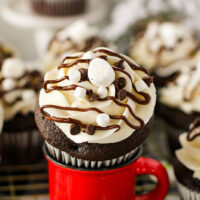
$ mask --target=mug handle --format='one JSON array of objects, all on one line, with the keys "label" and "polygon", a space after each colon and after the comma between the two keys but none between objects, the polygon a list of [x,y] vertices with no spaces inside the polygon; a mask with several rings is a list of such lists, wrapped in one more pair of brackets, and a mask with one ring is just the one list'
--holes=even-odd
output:
[{"label": "mug handle", "polygon": [[144,175],[148,174],[156,176],[158,181],[156,188],[150,192],[144,195],[139,195],[134,198],[137,200],[163,200],[167,194],[168,192],[169,186],[169,182],[168,175],[165,169],[161,163],[155,160],[150,158],[140,157],[136,162],[136,175]]}]

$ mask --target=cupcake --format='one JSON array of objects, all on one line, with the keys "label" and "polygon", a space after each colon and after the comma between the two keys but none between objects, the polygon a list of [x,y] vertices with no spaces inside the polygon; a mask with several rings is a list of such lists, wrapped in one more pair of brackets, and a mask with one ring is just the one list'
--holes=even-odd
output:
[{"label": "cupcake", "polygon": [[159,90],[159,97],[158,112],[163,118],[167,123],[166,131],[169,138],[170,148],[172,152],[176,149],[180,147],[178,138],[180,134],[188,129],[189,125],[193,122],[196,117],[200,117],[200,84],[199,86],[200,78],[200,67],[199,58],[196,59],[188,60],[180,62],[179,70],[177,75],[174,80],[169,82],[166,86]]},{"label": "cupcake", "polygon": [[64,57],[73,53],[80,52],[84,51],[83,52],[91,50],[100,46],[106,47],[115,48],[112,44],[104,40],[99,36],[98,35],[98,31],[97,29],[90,26],[84,21],[80,21],[82,20],[76,22],[70,26],[63,29],[57,32],[55,36],[53,37],[48,46],[48,50],[47,52],[44,60],[45,70],[48,71],[55,67],[61,62]]},{"label": "cupcake", "polygon": [[40,136],[38,133],[34,120],[34,111],[37,93],[42,83],[42,76],[36,65],[32,64],[24,63],[22,60],[14,58],[9,58],[4,61],[0,74],[0,89],[1,117],[0,117],[3,128],[0,135],[0,162],[8,164],[14,164],[29,163],[34,162],[41,158],[42,153],[41,150],[42,141]]},{"label": "cupcake", "polygon": [[81,14],[85,11],[87,3],[87,0],[48,0],[31,0],[32,7],[35,12],[42,15],[51,16],[61,16],[74,15]]},{"label": "cupcake", "polygon": [[144,141],[148,135],[151,129],[156,98],[154,85],[152,82],[152,78],[145,69],[139,66],[131,59],[106,48],[98,48],[91,51],[68,56],[63,60],[62,64],[53,70],[46,73],[45,78],[36,107],[35,117],[36,123],[44,139],[49,152],[57,161],[79,167],[93,168],[108,167],[124,162],[134,156],[140,146]]},{"label": "cupcake", "polygon": [[174,168],[176,177],[178,184],[177,183],[178,187],[180,193],[183,200],[193,200],[191,199],[199,200],[200,198],[200,156],[199,158],[200,152],[200,118],[197,118],[190,126],[188,133],[186,131],[185,133],[180,135],[179,139],[181,144],[181,149],[177,150],[176,153],[176,158],[174,162]]},{"label": "cupcake", "polygon": [[14,49],[6,44],[5,44],[0,41],[0,69],[5,59],[15,57],[16,55],[16,54],[14,50]]},{"label": "cupcake", "polygon": [[199,43],[196,34],[187,26],[180,22],[164,21],[165,22],[154,21],[150,21],[144,30],[138,31],[136,37],[132,40],[130,49],[129,53],[132,58],[136,60],[139,64],[143,66],[151,72],[155,77],[155,82],[158,86],[162,86],[174,78],[177,74],[178,68],[169,68],[173,63],[193,57],[199,49]]}]

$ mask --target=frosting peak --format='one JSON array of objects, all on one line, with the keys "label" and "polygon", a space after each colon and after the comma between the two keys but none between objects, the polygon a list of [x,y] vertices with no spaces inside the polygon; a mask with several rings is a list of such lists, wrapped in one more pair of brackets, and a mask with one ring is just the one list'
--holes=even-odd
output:
[{"label": "frosting peak", "polygon": [[190,127],[189,132],[187,133],[182,134],[179,139],[182,146],[182,148],[181,149],[176,151],[176,155],[179,161],[189,169],[193,171],[195,173],[193,174],[194,178],[196,178],[200,179],[200,157],[199,159],[200,151],[200,118],[197,118],[194,122]]},{"label": "frosting peak", "polygon": [[[105,48],[97,48],[90,52],[86,53],[81,53],[66,57],[58,68],[45,74],[45,79],[44,86],[40,93],[39,102],[41,113],[48,120],[52,120],[63,132],[70,139],[77,143],[87,142],[92,143],[114,143],[125,139],[131,135],[135,130],[142,129],[152,116],[154,109],[156,96],[154,86],[151,79],[146,70],[136,65],[130,58]],[[70,79],[72,69],[80,74],[79,80],[75,82]]]}]

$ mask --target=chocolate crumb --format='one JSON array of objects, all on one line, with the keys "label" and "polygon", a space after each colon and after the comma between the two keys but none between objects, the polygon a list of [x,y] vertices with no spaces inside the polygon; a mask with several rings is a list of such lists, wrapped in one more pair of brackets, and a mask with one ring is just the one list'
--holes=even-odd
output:
[{"label": "chocolate crumb", "polygon": [[120,89],[122,90],[119,90],[118,94],[118,98],[122,101],[127,97],[127,91],[124,89]]},{"label": "chocolate crumb", "polygon": [[99,95],[98,95],[94,93],[93,92],[92,90],[88,90],[87,93],[87,94],[89,97],[89,101],[93,102],[94,101],[98,99],[99,99]]},{"label": "chocolate crumb", "polygon": [[78,135],[81,131],[81,127],[78,125],[71,125],[70,129],[70,133],[73,135]]},{"label": "chocolate crumb", "polygon": [[116,82],[119,88],[119,89],[123,89],[126,85],[126,79],[123,77],[121,77],[117,79]]},{"label": "chocolate crumb", "polygon": [[123,65],[124,61],[125,60],[121,60],[117,62],[114,64],[114,66],[119,68],[123,70],[124,68],[125,70],[125,66]]},{"label": "chocolate crumb", "polygon": [[88,125],[86,128],[86,133],[88,133],[90,135],[94,135],[96,129],[95,126],[91,125]]},{"label": "chocolate crumb", "polygon": [[82,69],[79,69],[79,71],[81,74],[81,81],[84,81],[88,79],[88,69],[84,68],[80,68]]}]

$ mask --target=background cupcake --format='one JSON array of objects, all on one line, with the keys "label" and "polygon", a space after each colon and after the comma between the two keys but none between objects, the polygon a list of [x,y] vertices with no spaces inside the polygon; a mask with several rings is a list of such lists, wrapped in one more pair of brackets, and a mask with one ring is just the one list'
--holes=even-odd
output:
[{"label": "background cupcake", "polygon": [[0,150],[1,162],[6,163],[12,163],[16,164],[21,163],[26,163],[33,162],[40,159],[42,154],[41,149],[42,141],[39,135],[35,125],[33,112],[34,112],[35,105],[37,93],[42,83],[42,76],[36,65],[32,64],[24,63],[22,60],[14,58],[9,58],[4,61],[0,74],[0,95],[1,103],[3,110],[1,118],[3,118],[3,128],[2,132],[0,136]]},{"label": "background cupcake", "polygon": [[66,57],[61,65],[52,71],[46,73],[43,88],[40,93],[39,100],[36,107],[35,117],[37,125],[47,145],[49,151],[51,155],[61,162],[75,166],[90,167],[109,167],[125,161],[133,156],[137,149],[144,141],[148,135],[151,129],[154,108],[156,99],[155,90],[152,79],[148,74],[145,69],[138,66],[129,58],[106,48],[97,48],[95,50]]},{"label": "background cupcake", "polygon": [[98,35],[98,30],[95,28],[91,27],[84,21],[78,21],[76,22],[70,26],[65,28],[58,32],[56,34],[50,42],[47,53],[45,57],[44,63],[46,71],[47,71],[55,67],[62,61],[64,57],[73,53],[79,52],[84,51],[82,52],[88,51],[100,46],[107,47],[115,48],[114,45],[113,45],[108,42],[107,42]]},{"label": "background cupcake", "polygon": [[200,66],[199,61],[195,60],[189,60],[180,62],[180,67],[178,75],[175,78],[159,91],[159,103],[158,112],[164,119],[167,123],[166,131],[168,134],[172,151],[180,147],[179,141],[178,140],[179,134],[187,130],[189,126],[194,120],[195,118],[200,116],[200,89],[199,85],[200,77]]},{"label": "background cupcake", "polygon": [[0,41],[0,69],[5,59],[15,57],[16,55],[16,54],[13,48],[12,48],[8,45],[3,43],[3,42]]},{"label": "background cupcake", "polygon": [[175,77],[177,74],[178,69],[171,66],[171,64],[185,59],[191,58],[195,55],[199,48],[199,43],[195,34],[191,29],[184,24],[180,22],[164,21],[165,22],[154,21],[150,21],[144,30],[139,31],[136,36],[131,43],[131,45],[129,53],[132,58],[136,60],[139,64],[143,66],[151,72],[155,77],[155,82],[161,86]]},{"label": "background cupcake", "polygon": [[52,1],[46,0],[30,0],[32,4],[33,10],[38,13],[43,15],[56,16],[62,16],[79,14],[83,13],[85,11],[87,4],[87,0],[50,0]]},{"label": "background cupcake", "polygon": [[182,147],[178,150],[176,152],[176,159],[174,163],[175,174],[178,182],[178,186],[181,197],[185,200],[196,199],[196,200],[200,199],[200,156],[199,158],[200,152],[200,118],[197,118],[190,126],[188,133],[185,133],[181,135],[179,139]]}]

